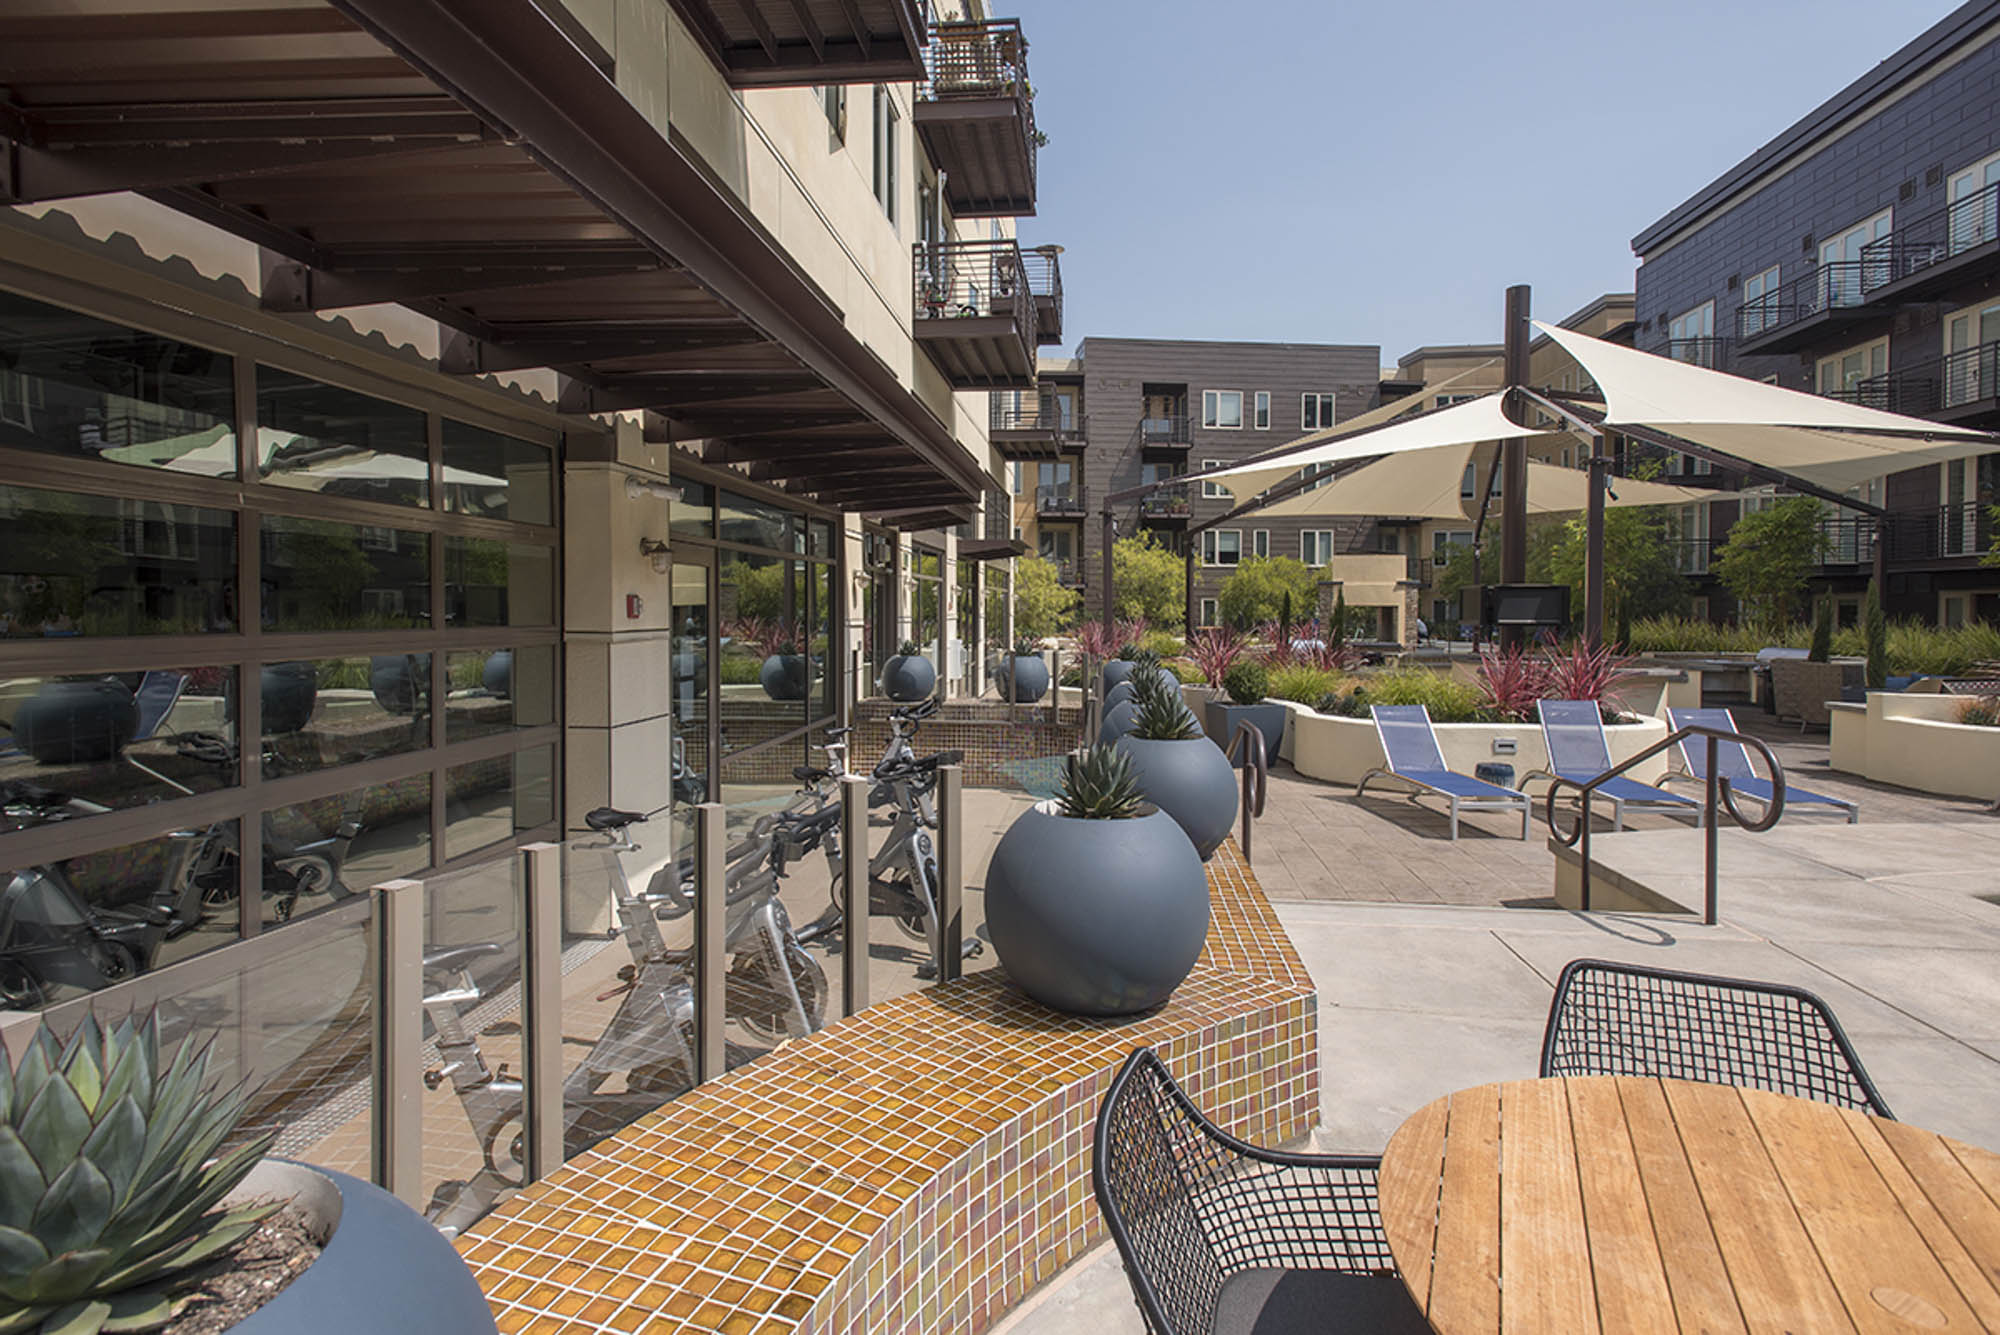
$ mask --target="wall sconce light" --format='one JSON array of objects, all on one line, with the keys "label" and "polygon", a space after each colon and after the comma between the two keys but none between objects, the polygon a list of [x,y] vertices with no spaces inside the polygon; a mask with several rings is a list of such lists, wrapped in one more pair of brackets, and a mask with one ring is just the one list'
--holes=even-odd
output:
[{"label": "wall sconce light", "polygon": [[647,557],[655,573],[664,574],[669,573],[670,567],[669,547],[667,543],[647,538],[642,536],[639,540],[640,555]]},{"label": "wall sconce light", "polygon": [[645,495],[672,503],[679,503],[683,498],[682,488],[671,484],[628,475],[625,484],[625,493],[630,500],[638,500]]}]

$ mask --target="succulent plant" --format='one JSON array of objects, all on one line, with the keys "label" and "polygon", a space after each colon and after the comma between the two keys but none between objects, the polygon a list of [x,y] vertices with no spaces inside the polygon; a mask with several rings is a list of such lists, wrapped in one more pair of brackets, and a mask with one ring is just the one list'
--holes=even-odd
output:
[{"label": "succulent plant", "polygon": [[1127,819],[1139,815],[1145,800],[1127,755],[1111,746],[1099,746],[1090,749],[1074,760],[1055,796],[1060,815],[1080,819]]},{"label": "succulent plant", "polygon": [[1156,669],[1150,673],[1135,673],[1135,710],[1134,721],[1128,735],[1145,740],[1189,740],[1203,736],[1199,726],[1183,701],[1176,678]]},{"label": "succulent plant", "polygon": [[223,1211],[218,1204],[265,1155],[272,1138],[259,1138],[215,1157],[243,1112],[247,1090],[217,1091],[208,1081],[209,1047],[185,1042],[163,1066],[157,1013],[140,1020],[129,1017],[105,1030],[88,1016],[66,1042],[59,1043],[46,1028],[37,1029],[17,1067],[0,1047],[0,1303],[0,1335],[36,1330],[52,1335],[141,1330],[163,1323],[170,1314],[169,1292],[192,1268],[214,1262],[254,1231],[276,1203]]},{"label": "succulent plant", "polygon": [[1012,646],[1012,655],[1018,658],[1037,657],[1038,651],[1035,642],[1029,639],[1021,639]]},{"label": "succulent plant", "polygon": [[901,644],[898,650],[898,656],[907,657],[919,656],[920,651],[919,647],[914,640],[906,639]]}]

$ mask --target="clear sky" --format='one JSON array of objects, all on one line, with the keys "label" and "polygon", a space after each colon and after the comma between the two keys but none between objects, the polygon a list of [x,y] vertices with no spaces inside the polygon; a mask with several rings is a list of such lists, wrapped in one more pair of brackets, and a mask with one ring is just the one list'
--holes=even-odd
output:
[{"label": "clear sky", "polygon": [[1385,364],[1423,344],[1497,341],[1506,285],[1532,284],[1536,316],[1561,319],[1603,292],[1632,290],[1631,237],[1957,6],[1946,1],[1655,0],[1461,0],[1360,4],[1345,0],[993,0],[993,12],[1023,19],[1039,124],[1051,140],[1039,157],[1039,216],[1021,221],[1024,241],[1062,243],[1066,336],[1118,336],[1380,343]]}]

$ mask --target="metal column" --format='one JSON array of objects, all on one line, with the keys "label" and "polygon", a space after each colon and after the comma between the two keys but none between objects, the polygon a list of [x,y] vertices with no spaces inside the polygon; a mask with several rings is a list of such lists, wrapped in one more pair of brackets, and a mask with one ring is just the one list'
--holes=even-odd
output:
[{"label": "metal column", "polygon": [[371,1118],[371,1165],[373,1181],[419,1211],[426,1203],[422,1195],[422,1063],[424,895],[421,881],[403,879],[384,882],[371,888],[377,985]]},{"label": "metal column", "polygon": [[1605,510],[1610,461],[1603,432],[1592,434],[1589,467],[1589,491],[1586,513],[1585,640],[1592,648],[1603,645],[1605,613]]},{"label": "metal column", "polygon": [[962,975],[962,953],[964,934],[963,907],[963,856],[962,765],[940,765],[937,788],[939,896],[937,908],[939,936],[937,959],[939,983],[953,981]]},{"label": "metal column", "polygon": [[695,914],[696,986],[695,1012],[697,1081],[707,1081],[726,1073],[724,1026],[726,1015],[726,978],[729,965],[726,941],[727,900],[726,879],[726,809],[721,803],[707,802],[695,807],[695,849],[696,893]]},{"label": "metal column", "polygon": [[[1502,543],[1500,571],[1500,584],[1525,583],[1527,543],[1527,448],[1525,439],[1513,438],[1501,443],[1502,493]],[[1506,289],[1504,345],[1505,384],[1508,391],[1529,384],[1529,337],[1530,287],[1518,284]],[[1525,630],[1519,626],[1502,629],[1502,647],[1519,647],[1525,640]]]},{"label": "metal column", "polygon": [[843,970],[843,1015],[852,1016],[869,1006],[870,852],[868,842],[868,794],[871,781],[859,775],[847,774],[841,778],[841,839],[843,895],[846,906]]},{"label": "metal column", "polygon": [[527,1177],[530,1181],[545,1177],[561,1165],[565,1157],[563,1093],[564,1067],[561,1045],[562,982],[561,925],[562,905],[561,848],[554,843],[532,843],[519,849],[521,876],[520,920],[522,965],[523,1107]]}]

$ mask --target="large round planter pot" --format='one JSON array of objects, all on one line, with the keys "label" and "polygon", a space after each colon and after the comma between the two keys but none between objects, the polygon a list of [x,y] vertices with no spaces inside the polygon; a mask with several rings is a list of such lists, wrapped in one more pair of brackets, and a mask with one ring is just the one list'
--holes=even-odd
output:
[{"label": "large round planter pot", "polygon": [[1164,1001],[1192,969],[1205,942],[1210,917],[1206,876],[1194,848],[1174,820],[1157,810],[1125,820],[1086,820],[1060,816],[1053,801],[1044,801],[1019,817],[996,846],[985,881],[986,919],[997,957],[1012,980],[1034,999],[1055,1010],[1082,1015],[1121,1015],[1146,1010]]},{"label": "large round planter pot", "polygon": [[[308,661],[288,661],[265,665],[260,672],[261,729],[264,736],[291,735],[303,730],[312,718],[317,696],[317,673],[315,665]],[[225,678],[223,717],[226,723],[235,723],[237,716],[235,677]]]},{"label": "large round planter pot", "polygon": [[899,702],[916,702],[928,698],[935,688],[936,676],[935,665],[923,655],[898,655],[888,659],[883,668],[881,680],[882,689],[889,699]]},{"label": "large round planter pot", "polygon": [[1106,663],[1102,671],[1101,681],[1102,689],[1108,692],[1115,686],[1130,679],[1136,665],[1133,661],[1115,659]]},{"label": "large round planter pot", "polygon": [[[1237,705],[1223,697],[1212,701],[1206,705],[1208,735],[1228,754],[1239,725],[1244,722],[1250,722],[1264,736],[1266,763],[1277,761],[1288,711],[1282,704],[1262,702],[1250,705]],[[1231,755],[1232,766],[1239,767],[1244,763],[1242,755]]]},{"label": "large round planter pot", "polygon": [[1236,777],[1222,751],[1206,738],[1160,741],[1123,736],[1116,745],[1131,758],[1136,779],[1148,800],[1174,819],[1195,847],[1202,861],[1207,861],[1231,830],[1237,815]]},{"label": "large round planter pot", "polygon": [[231,1335],[354,1335],[358,1332],[424,1331],[426,1335],[493,1335],[497,1328],[487,1301],[455,1248],[427,1219],[389,1193],[348,1174],[267,1158],[229,1196],[231,1203],[286,1196],[325,1232],[324,1249],[308,1268],[264,1306],[230,1328]]},{"label": "large round planter pot", "polygon": [[1125,679],[1115,684],[1104,695],[1104,708],[1108,710],[1135,697],[1137,689],[1129,676]]},{"label": "large round planter pot", "polygon": [[1128,698],[1105,710],[1102,716],[1097,741],[1098,745],[1110,745],[1130,731],[1136,721],[1137,713],[1137,704],[1135,700]]},{"label": "large round planter pot", "polygon": [[11,728],[15,743],[40,763],[56,765],[98,762],[115,757],[137,729],[139,717],[133,693],[115,680],[47,682],[17,708]]},{"label": "large round planter pot", "polygon": [[511,698],[512,651],[504,649],[492,652],[482,667],[481,684],[490,695],[501,698]]},{"label": "large round planter pot", "polygon": [[807,667],[804,655],[774,655],[765,659],[760,669],[759,680],[766,694],[774,700],[787,701],[803,700],[807,692]]},{"label": "large round planter pot", "polygon": [[370,678],[371,691],[378,705],[390,714],[409,715],[415,714],[419,701],[428,696],[430,654],[410,655],[379,655],[371,657]]},{"label": "large round planter pot", "polygon": [[1047,664],[1038,656],[1014,656],[1004,661],[998,675],[998,681],[1004,698],[1016,703],[1032,703],[1041,699],[1049,686],[1050,678]]}]

